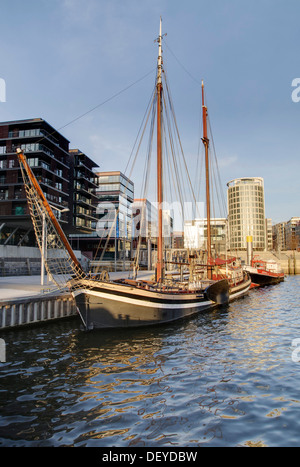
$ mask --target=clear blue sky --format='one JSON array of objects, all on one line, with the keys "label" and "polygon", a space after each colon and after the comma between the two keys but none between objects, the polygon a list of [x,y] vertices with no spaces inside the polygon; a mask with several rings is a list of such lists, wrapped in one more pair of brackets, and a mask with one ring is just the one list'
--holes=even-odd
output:
[{"label": "clear blue sky", "polygon": [[[300,4],[299,0],[180,0],[1,0],[0,78],[6,81],[6,102],[0,102],[0,121],[41,117],[58,129],[147,74],[156,67],[157,47],[154,41],[158,35],[159,17],[163,17],[163,32],[167,33],[164,49],[166,65],[185,154],[192,168],[196,155],[199,135],[200,81],[205,80],[209,111],[224,192],[228,181],[236,177],[251,176],[263,177],[265,181],[266,215],[276,222],[285,221],[300,214],[299,202],[300,194],[300,104],[292,101],[292,80],[300,76],[299,46],[300,40]],[[101,170],[124,170],[149,99],[154,81],[154,72],[139,83],[61,131],[71,142],[71,147],[79,148],[97,162]]]}]

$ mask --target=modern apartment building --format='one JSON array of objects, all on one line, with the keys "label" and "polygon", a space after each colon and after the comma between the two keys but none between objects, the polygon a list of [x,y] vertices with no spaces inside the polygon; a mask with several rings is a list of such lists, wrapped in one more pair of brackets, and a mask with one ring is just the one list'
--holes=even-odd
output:
[{"label": "modern apartment building", "polygon": [[146,242],[148,238],[154,241],[157,237],[158,212],[155,206],[147,199],[142,199],[135,199],[132,208],[132,212],[133,224],[132,233],[133,241],[137,242],[139,238]]},{"label": "modern apartment building", "polygon": [[[133,242],[138,242],[140,238],[144,241],[150,239],[153,244],[157,244],[158,230],[158,215],[157,202],[153,203],[143,197],[142,199],[134,199],[134,202],[132,206],[132,236]],[[162,218],[163,224],[162,228],[163,238],[165,248],[172,248],[173,230],[173,212],[170,210],[163,209],[162,214]]]},{"label": "modern apartment building", "polygon": [[97,190],[98,204],[96,213],[98,219],[96,229],[98,239],[104,240],[109,239],[105,255],[106,259],[112,258],[119,259],[123,259],[124,255],[128,256],[131,248],[130,242],[132,231],[132,206],[134,199],[134,183],[119,171],[114,171],[110,172],[97,172],[99,182]]},{"label": "modern apartment building", "polygon": [[[197,219],[190,221],[185,221],[184,226],[184,247],[191,249],[201,249],[206,250],[207,246],[207,221],[206,217],[201,219]],[[227,247],[226,243],[227,239],[227,223],[225,218],[211,218],[211,243],[212,247],[216,254],[225,253]]]},{"label": "modern apartment building", "polygon": [[272,226],[273,247],[276,251],[281,251],[286,250],[285,231],[286,222],[282,222]]},{"label": "modern apartment building", "polygon": [[98,186],[98,177],[94,171],[97,167],[96,163],[78,149],[70,149],[69,151],[70,157],[69,162],[74,175],[73,194],[73,206],[71,211],[73,215],[72,225],[78,230],[84,233],[89,233],[93,231],[97,220],[96,215],[96,210],[98,203],[98,198],[96,193]]},{"label": "modern apartment building", "polygon": [[293,217],[287,222],[286,223],[285,228],[285,232],[286,250],[295,250],[298,248],[299,244],[299,239],[297,235],[298,230],[298,226],[300,222],[300,217]]},{"label": "modern apartment building", "polygon": [[[76,231],[76,228],[90,231],[92,218],[91,208],[87,206],[93,199],[92,190],[96,190],[96,184],[91,180],[95,176],[93,169],[96,165],[78,150],[69,151],[69,141],[42,118],[4,122],[0,123],[0,244],[7,244],[35,246],[35,239],[26,198],[22,176],[16,153],[17,146],[23,149],[29,164],[39,183],[56,216],[67,233]],[[88,191],[85,196],[88,203],[83,204],[82,200],[76,199],[83,190]],[[79,205],[83,210],[79,211]],[[85,165],[84,172],[82,164]]]},{"label": "modern apartment building", "polygon": [[253,236],[253,246],[255,250],[263,251],[267,249],[266,234],[265,209],[264,192],[264,182],[263,178],[255,177],[246,177],[233,180],[227,183],[228,189],[227,193],[228,201],[228,212],[229,228],[230,246],[232,250],[247,250],[247,236]]},{"label": "modern apartment building", "polygon": [[175,249],[184,249],[184,231],[174,231],[173,234],[173,240],[172,247]]},{"label": "modern apartment building", "polygon": [[300,222],[296,225],[295,229],[296,245],[297,245],[296,248],[299,252],[300,250]]},{"label": "modern apartment building", "polygon": [[265,220],[266,228],[266,249],[269,251],[273,249],[273,244],[272,227],[272,219],[268,218]]}]

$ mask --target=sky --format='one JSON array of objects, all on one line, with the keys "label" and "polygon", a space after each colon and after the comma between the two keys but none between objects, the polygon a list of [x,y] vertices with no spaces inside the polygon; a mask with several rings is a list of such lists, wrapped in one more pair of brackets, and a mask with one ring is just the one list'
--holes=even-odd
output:
[{"label": "sky", "polygon": [[[0,88],[0,121],[42,117],[69,140],[71,148],[78,148],[96,162],[100,171],[125,170],[154,85],[160,15],[163,23],[163,53],[183,148],[189,169],[194,177],[199,140],[199,117],[201,110],[201,80],[204,80],[208,109],[219,168],[222,188],[226,196],[227,182],[238,177],[264,177],[266,214],[275,224],[300,215],[299,201],[300,189],[300,62],[299,58],[300,28],[300,0],[184,0],[75,0],[0,0]],[[139,197],[142,161],[132,174],[136,197]],[[3,83],[5,83],[5,99],[3,99]]]}]

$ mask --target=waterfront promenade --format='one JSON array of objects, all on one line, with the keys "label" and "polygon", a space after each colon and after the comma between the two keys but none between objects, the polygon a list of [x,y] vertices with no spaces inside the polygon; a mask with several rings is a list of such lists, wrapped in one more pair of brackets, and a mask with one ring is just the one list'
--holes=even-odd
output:
[{"label": "waterfront promenade", "polygon": [[69,293],[59,291],[54,283],[45,279],[45,284],[41,286],[41,280],[40,276],[18,276],[10,277],[0,277],[0,329],[3,329],[37,323],[71,316],[76,314],[76,309],[73,299]]},{"label": "waterfront promenade", "polygon": [[48,292],[53,292],[57,289],[56,285],[52,282],[48,282],[46,277],[44,286],[41,285],[41,280],[40,276],[37,275],[33,276],[16,276],[0,277],[0,302],[5,301],[25,298],[32,297]]}]

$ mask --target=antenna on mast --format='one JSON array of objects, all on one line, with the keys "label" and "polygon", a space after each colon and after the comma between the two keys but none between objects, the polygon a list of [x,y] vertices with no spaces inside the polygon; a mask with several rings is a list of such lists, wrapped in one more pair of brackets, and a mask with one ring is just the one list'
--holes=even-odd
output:
[{"label": "antenna on mast", "polygon": [[162,82],[162,20],[160,16],[160,32],[157,41],[159,45],[158,58],[157,82],[156,86],[157,90],[157,191],[158,213],[158,229],[157,252],[156,278],[158,282],[163,280],[164,271],[163,250],[163,236],[162,232],[163,228],[162,226],[163,220],[162,212],[163,194],[162,177],[163,179],[162,169],[163,171],[162,156]]},{"label": "antenna on mast", "polygon": [[161,84],[162,80],[162,19],[160,16],[160,29],[159,36],[157,40],[158,44],[159,44],[158,59],[158,64],[157,69],[158,67],[157,74],[157,84]]}]

